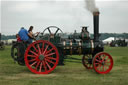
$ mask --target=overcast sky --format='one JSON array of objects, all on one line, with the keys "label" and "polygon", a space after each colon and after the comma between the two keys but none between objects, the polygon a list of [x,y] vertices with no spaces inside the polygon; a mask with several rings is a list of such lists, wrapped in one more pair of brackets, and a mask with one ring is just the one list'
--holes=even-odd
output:
[{"label": "overcast sky", "polygon": [[[65,32],[74,32],[74,30],[78,30],[76,31],[79,32],[81,31],[81,26],[89,26],[88,31],[89,29],[89,32],[93,33],[93,17],[91,13],[85,8],[85,1],[83,0],[2,0],[1,3],[0,8],[1,6],[0,21],[1,19],[0,28],[0,32],[2,32],[2,34],[9,35],[15,34],[19,31],[21,27],[25,27],[27,30],[32,24],[34,27],[34,32],[42,32],[46,27],[51,26],[56,26],[62,29],[64,33]],[[100,28],[100,33],[106,33],[104,32],[113,33],[124,33],[124,32],[128,33],[128,0],[96,0],[96,5],[99,9],[100,13],[100,20],[99,24]]]}]

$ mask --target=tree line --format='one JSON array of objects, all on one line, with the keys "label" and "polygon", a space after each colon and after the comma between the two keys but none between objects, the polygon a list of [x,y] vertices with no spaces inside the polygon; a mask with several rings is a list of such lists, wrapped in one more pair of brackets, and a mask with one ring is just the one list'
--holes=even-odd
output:
[{"label": "tree line", "polygon": [[100,40],[103,40],[109,38],[109,37],[122,38],[128,39],[128,33],[101,33],[100,36]]},{"label": "tree line", "polygon": [[[123,38],[128,39],[128,33],[100,33],[100,40],[102,40],[106,39],[110,37],[115,37],[119,38],[119,37]],[[2,35],[1,38],[2,40],[15,39],[16,39],[16,35]],[[93,34],[90,34],[90,36],[93,40]]]}]

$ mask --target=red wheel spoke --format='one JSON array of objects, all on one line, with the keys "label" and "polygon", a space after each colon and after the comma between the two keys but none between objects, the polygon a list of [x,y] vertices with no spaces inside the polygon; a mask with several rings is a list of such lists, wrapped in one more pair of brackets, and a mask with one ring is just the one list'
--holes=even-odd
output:
[{"label": "red wheel spoke", "polygon": [[111,61],[105,61],[105,63],[111,63]]},{"label": "red wheel spoke", "polygon": [[44,55],[47,50],[49,45],[47,45],[43,53]]},{"label": "red wheel spoke", "polygon": [[28,55],[28,57],[31,57],[35,58],[37,56],[33,55]]},{"label": "red wheel spoke", "polygon": [[100,61],[96,59],[97,63],[98,62]]},{"label": "red wheel spoke", "polygon": [[101,63],[101,61],[96,59],[97,62]]},{"label": "red wheel spoke", "polygon": [[98,59],[100,60],[101,59],[99,54]]},{"label": "red wheel spoke", "polygon": [[56,63],[50,60],[45,58],[45,60],[53,64],[54,64]]},{"label": "red wheel spoke", "polygon": [[45,53],[47,54],[53,50],[55,49],[53,48],[48,51]]},{"label": "red wheel spoke", "polygon": [[34,45],[31,46],[37,51],[35,52],[39,52],[38,51]]},{"label": "red wheel spoke", "polygon": [[105,61],[107,62],[109,59],[108,57]]},{"label": "red wheel spoke", "polygon": [[107,68],[108,67],[104,66],[106,72],[107,69]]},{"label": "red wheel spoke", "polygon": [[109,66],[111,65],[105,64],[105,66]]},{"label": "red wheel spoke", "polygon": [[29,62],[31,62],[36,61],[35,57],[34,59],[29,60]]},{"label": "red wheel spoke", "polygon": [[103,57],[102,61],[104,61],[106,57],[107,56]]},{"label": "red wheel spoke", "polygon": [[40,63],[40,60],[37,64],[35,69],[37,70],[38,67]]},{"label": "red wheel spoke", "polygon": [[30,52],[37,56],[38,56],[38,54],[31,50],[30,51]]},{"label": "red wheel spoke", "polygon": [[56,58],[50,57],[44,57],[48,59],[56,60]]},{"label": "red wheel spoke", "polygon": [[51,67],[48,63],[48,62],[45,61],[45,62],[49,69],[51,69]]},{"label": "red wheel spoke", "polygon": [[104,73],[104,66],[103,64],[102,70]]},{"label": "red wheel spoke", "polygon": [[44,61],[42,61],[45,71],[47,71],[47,69],[46,65]]},{"label": "red wheel spoke", "polygon": [[42,68],[42,63],[41,61],[40,66],[39,72],[41,72]]},{"label": "red wheel spoke", "polygon": [[37,44],[38,49],[39,53],[40,54],[41,54],[41,50],[39,44]]},{"label": "red wheel spoke", "polygon": [[37,62],[36,60],[35,62],[30,65],[31,66],[35,65]]},{"label": "red wheel spoke", "polygon": [[100,63],[97,67],[97,68],[101,68],[102,65]]},{"label": "red wheel spoke", "polygon": [[45,55],[45,57],[50,56],[55,54],[56,53],[52,53]]},{"label": "red wheel spoke", "polygon": [[42,54],[44,50],[44,43],[42,43]]},{"label": "red wheel spoke", "polygon": [[100,63],[95,63],[95,65],[99,64]]},{"label": "red wheel spoke", "polygon": [[99,70],[101,70],[101,65],[102,67],[101,63],[98,67],[99,67]]}]

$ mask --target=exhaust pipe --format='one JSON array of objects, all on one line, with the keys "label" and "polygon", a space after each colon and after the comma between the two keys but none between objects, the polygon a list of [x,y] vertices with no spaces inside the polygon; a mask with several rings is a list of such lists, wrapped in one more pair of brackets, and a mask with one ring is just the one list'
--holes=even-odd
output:
[{"label": "exhaust pipe", "polygon": [[97,11],[98,12],[93,12],[93,17],[94,29],[94,41],[99,41],[99,14],[101,14]]}]

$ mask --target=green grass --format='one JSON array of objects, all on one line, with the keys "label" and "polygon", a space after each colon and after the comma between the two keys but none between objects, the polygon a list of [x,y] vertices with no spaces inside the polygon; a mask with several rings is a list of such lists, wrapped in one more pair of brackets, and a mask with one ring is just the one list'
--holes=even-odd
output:
[{"label": "green grass", "polygon": [[[105,52],[107,52],[111,54],[113,58],[114,62],[114,66],[111,72],[107,74],[104,75],[98,74],[93,70],[89,70],[85,69],[81,63],[77,63],[65,62],[66,65],[64,66],[57,66],[55,70],[51,73],[46,75],[39,75],[31,73],[26,66],[21,66],[17,64],[14,63],[10,55],[10,46],[6,46],[5,50],[1,51],[0,52],[0,85],[103,85],[101,84],[108,85],[127,85],[128,83],[128,47],[112,47],[114,48],[109,47],[105,47]],[[74,56],[74,57],[78,57],[77,56]],[[82,56],[78,56],[79,57],[81,57]]]}]

